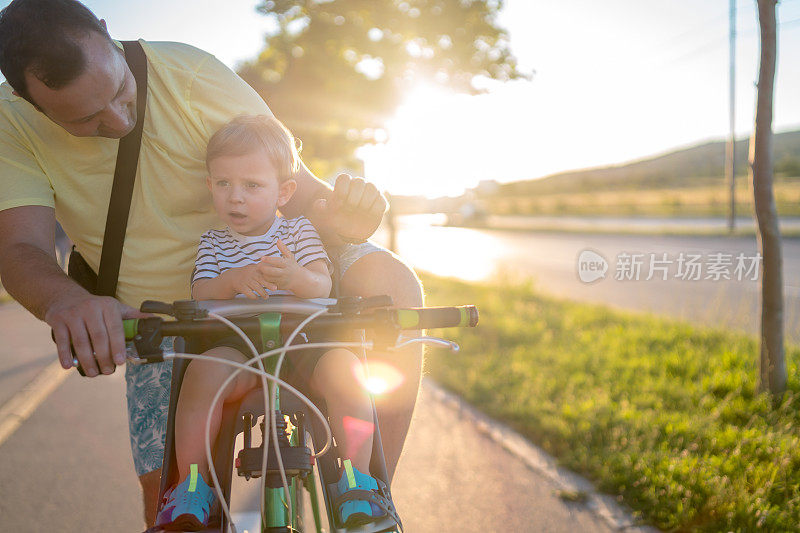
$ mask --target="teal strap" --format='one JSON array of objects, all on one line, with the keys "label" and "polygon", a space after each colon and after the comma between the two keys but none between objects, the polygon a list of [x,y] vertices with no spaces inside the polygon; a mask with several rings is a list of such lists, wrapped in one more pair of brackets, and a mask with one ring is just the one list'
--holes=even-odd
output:
[{"label": "teal strap", "polygon": [[350,489],[356,488],[357,484],[356,483],[355,476],[352,465],[351,461],[352,460],[348,459],[344,461],[344,467],[347,478],[348,486],[349,490]]},{"label": "teal strap", "polygon": [[191,464],[190,466],[189,483],[188,492],[195,492],[197,487],[198,469],[198,464]]}]

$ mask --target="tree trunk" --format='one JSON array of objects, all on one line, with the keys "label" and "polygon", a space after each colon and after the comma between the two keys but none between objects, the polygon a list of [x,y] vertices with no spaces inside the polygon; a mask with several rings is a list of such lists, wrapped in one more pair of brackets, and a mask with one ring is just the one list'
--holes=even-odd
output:
[{"label": "tree trunk", "polygon": [[760,385],[762,390],[768,391],[777,398],[785,391],[787,376],[783,341],[784,333],[782,264],[781,239],[773,192],[772,131],[773,97],[776,57],[776,0],[757,0],[759,18],[761,47],[755,127],[750,146],[750,159],[756,216],[758,225],[758,237],[759,249],[763,259],[761,270],[762,293],[761,310]]}]

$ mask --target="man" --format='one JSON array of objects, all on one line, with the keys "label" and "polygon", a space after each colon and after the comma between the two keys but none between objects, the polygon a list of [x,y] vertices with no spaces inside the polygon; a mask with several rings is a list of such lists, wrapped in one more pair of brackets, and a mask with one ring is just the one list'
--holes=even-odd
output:
[{"label": "man", "polygon": [[[124,361],[125,348],[120,319],[137,316],[136,310],[143,299],[171,300],[185,298],[199,236],[216,223],[206,187],[203,155],[208,138],[221,125],[239,114],[271,114],[265,103],[246,83],[209,54],[184,44],[141,42],[148,60],[148,94],[140,157],[122,259],[116,299],[93,296],[67,277],[56,263],[53,238],[56,217],[93,270],[98,267],[118,141],[135,127],[137,86],[120,46],[109,37],[104,23],[76,0],[15,0],[0,13],[0,68],[8,81],[0,86],[0,275],[10,295],[53,328],[61,365],[71,368],[70,341],[88,376],[109,374]],[[283,211],[289,217],[305,214],[314,223],[341,264],[341,293],[364,296],[390,294],[398,306],[422,305],[421,287],[412,271],[390,253],[368,244],[348,245],[339,236],[355,241],[368,237],[379,223],[387,203],[372,184],[341,175],[332,191],[304,167],[297,177],[298,191]],[[144,495],[146,523],[153,525],[159,483],[165,413],[163,386],[168,382],[169,368],[150,366],[126,369],[132,449]],[[408,428],[419,385],[422,352],[385,357],[406,376],[402,386],[379,403],[378,410],[389,475],[393,475]]]}]

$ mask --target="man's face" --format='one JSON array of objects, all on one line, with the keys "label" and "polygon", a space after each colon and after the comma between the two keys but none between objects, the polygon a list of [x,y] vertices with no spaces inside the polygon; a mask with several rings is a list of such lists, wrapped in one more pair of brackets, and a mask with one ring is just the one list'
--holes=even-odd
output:
[{"label": "man's face", "polygon": [[121,51],[106,37],[96,32],[92,32],[78,41],[83,50],[86,60],[84,71],[69,84],[59,89],[50,89],[31,73],[26,73],[26,81],[31,98],[45,115],[72,135],[80,137],[91,137],[122,138],[134,128],[136,121],[136,83]]}]

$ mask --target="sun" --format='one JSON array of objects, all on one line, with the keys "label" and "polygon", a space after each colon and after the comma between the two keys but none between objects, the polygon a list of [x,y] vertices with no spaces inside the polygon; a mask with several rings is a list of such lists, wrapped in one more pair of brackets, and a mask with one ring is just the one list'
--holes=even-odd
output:
[{"label": "sun", "polygon": [[419,195],[431,198],[461,194],[465,188],[474,185],[476,177],[453,171],[452,157],[465,147],[465,137],[469,133],[464,131],[463,95],[457,95],[434,85],[420,84],[409,92],[393,118],[386,125],[387,143],[362,147],[356,154],[364,160],[366,177],[388,193],[404,195]]}]

